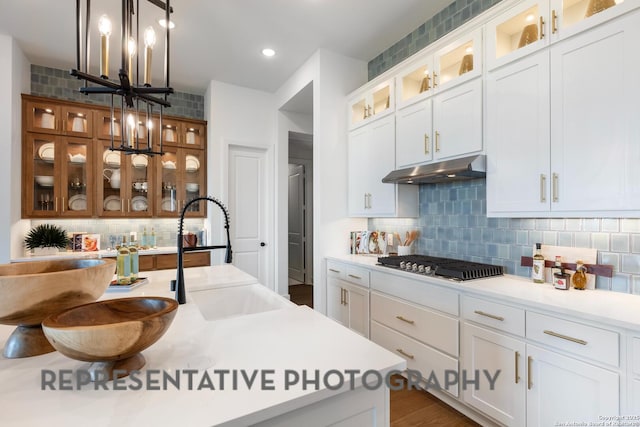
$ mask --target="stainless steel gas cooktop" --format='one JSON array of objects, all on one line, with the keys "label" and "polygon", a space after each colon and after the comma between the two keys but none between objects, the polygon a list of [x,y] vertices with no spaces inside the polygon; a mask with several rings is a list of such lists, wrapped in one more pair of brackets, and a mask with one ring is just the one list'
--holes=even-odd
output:
[{"label": "stainless steel gas cooktop", "polygon": [[441,276],[455,280],[463,281],[503,275],[504,271],[502,266],[498,266],[454,259],[435,257],[423,255],[408,255],[404,256],[378,257],[378,263],[382,266],[399,269],[406,271],[413,272],[417,274]]}]

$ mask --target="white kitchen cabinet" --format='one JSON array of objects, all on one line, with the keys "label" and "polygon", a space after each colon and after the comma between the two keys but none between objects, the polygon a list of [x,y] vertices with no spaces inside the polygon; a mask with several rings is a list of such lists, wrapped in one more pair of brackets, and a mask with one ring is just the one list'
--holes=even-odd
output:
[{"label": "white kitchen cabinet", "polygon": [[428,162],[433,159],[432,136],[432,99],[425,100],[396,111],[396,168],[403,168],[414,165]]},{"label": "white kitchen cabinet", "polygon": [[434,160],[445,159],[482,151],[482,79],[478,78],[433,96],[433,124]]},{"label": "white kitchen cabinet", "polygon": [[[635,11],[617,19],[569,38],[488,74],[487,91],[487,156],[489,161],[487,176],[487,211],[490,216],[591,216],[595,215],[624,216],[640,211],[640,190],[636,184],[640,179],[640,173],[634,159],[640,158],[640,146],[636,143],[640,130],[634,117],[640,116],[640,107],[636,101],[640,96],[640,84],[628,70],[640,67],[640,52],[634,46],[640,36],[640,13]],[[602,85],[592,83],[602,80],[607,77]]]},{"label": "white kitchen cabinet", "polygon": [[366,89],[353,96],[349,102],[348,114],[349,114],[348,123],[351,130],[369,123],[392,113],[395,109],[395,99],[393,78]]},{"label": "white kitchen cabinet", "polygon": [[418,215],[418,186],[382,183],[382,178],[395,168],[395,118],[392,114],[350,132],[348,142],[348,204],[350,216],[371,217],[414,217]]},{"label": "white kitchen cabinet", "polygon": [[[368,280],[369,272],[364,269],[353,270],[353,267],[338,263],[327,262],[327,316],[367,338],[369,337],[369,297]],[[363,284],[367,286],[360,286]]]},{"label": "white kitchen cabinet", "polygon": [[619,414],[620,393],[619,388],[619,375],[615,372],[562,355],[558,353],[528,344],[527,349],[527,427],[555,425],[560,422],[573,421],[598,422],[600,416],[614,416]]},{"label": "white kitchen cabinet", "polygon": [[514,2],[514,6],[489,21],[486,26],[486,53],[487,69],[491,70],[528,55],[555,42],[563,40],[604,23],[616,17],[640,6],[638,2],[619,0],[614,1],[578,0],[527,0]]},{"label": "white kitchen cabinet", "polygon": [[626,378],[629,380],[628,391],[626,410],[622,413],[640,415],[640,336],[629,335],[629,365],[627,368],[628,373]]}]

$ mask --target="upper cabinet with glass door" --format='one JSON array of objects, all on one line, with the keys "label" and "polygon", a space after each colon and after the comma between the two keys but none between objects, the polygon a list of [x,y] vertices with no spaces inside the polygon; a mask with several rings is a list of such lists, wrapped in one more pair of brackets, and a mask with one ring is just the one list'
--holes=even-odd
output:
[{"label": "upper cabinet with glass door", "polygon": [[431,96],[437,92],[465,82],[481,75],[482,69],[482,36],[481,28],[471,32],[433,53],[424,54],[407,66],[403,68],[396,78],[397,96],[397,109],[422,100]]},{"label": "upper cabinet with glass door", "polygon": [[206,143],[205,125],[201,122],[195,121],[189,121],[185,119],[163,119],[162,128],[162,132],[163,144],[169,146],[182,146],[192,148],[197,148],[201,149],[205,147]]},{"label": "upper cabinet with glass door", "polygon": [[486,27],[487,67],[490,70],[527,55],[555,41],[569,37],[594,26],[598,25],[632,9],[640,7],[638,2],[630,0],[527,0],[517,3],[502,14],[488,22]]},{"label": "upper cabinet with glass door", "polygon": [[93,137],[93,118],[91,109],[78,106],[74,104],[62,104],[58,101],[51,101],[44,98],[32,97],[27,95],[23,95],[24,103],[24,112],[26,120],[27,131],[87,138]]},{"label": "upper cabinet with glass door", "polygon": [[365,90],[354,96],[348,104],[349,106],[348,116],[349,124],[349,129],[354,129],[360,126],[387,115],[395,111],[394,99],[395,99],[393,79],[390,79]]}]

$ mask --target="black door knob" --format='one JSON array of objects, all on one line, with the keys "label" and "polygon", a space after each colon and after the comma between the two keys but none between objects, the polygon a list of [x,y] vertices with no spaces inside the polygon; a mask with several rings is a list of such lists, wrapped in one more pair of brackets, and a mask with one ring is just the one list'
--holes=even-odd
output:
[{"label": "black door knob", "polygon": [[266,243],[265,242],[261,242],[260,245],[262,247],[266,246]]}]

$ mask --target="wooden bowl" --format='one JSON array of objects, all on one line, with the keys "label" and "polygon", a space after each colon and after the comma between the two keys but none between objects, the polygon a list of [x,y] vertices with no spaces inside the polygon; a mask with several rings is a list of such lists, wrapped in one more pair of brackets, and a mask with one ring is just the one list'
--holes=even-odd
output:
[{"label": "wooden bowl", "polygon": [[146,361],[140,352],[155,343],[168,329],[177,311],[178,303],[174,299],[148,296],[107,300],[81,305],[47,317],[42,323],[43,330],[53,347],[66,356],[81,361],[93,362],[89,370],[92,379],[104,378],[111,379],[127,376],[130,371],[142,368]]},{"label": "wooden bowl", "polygon": [[68,260],[38,261],[0,265],[0,324],[14,325],[18,326],[6,342],[3,353],[6,358],[16,358],[33,356],[55,351],[42,332],[41,323],[43,318],[71,307],[97,300],[107,288],[115,272],[115,259],[70,259]]}]

